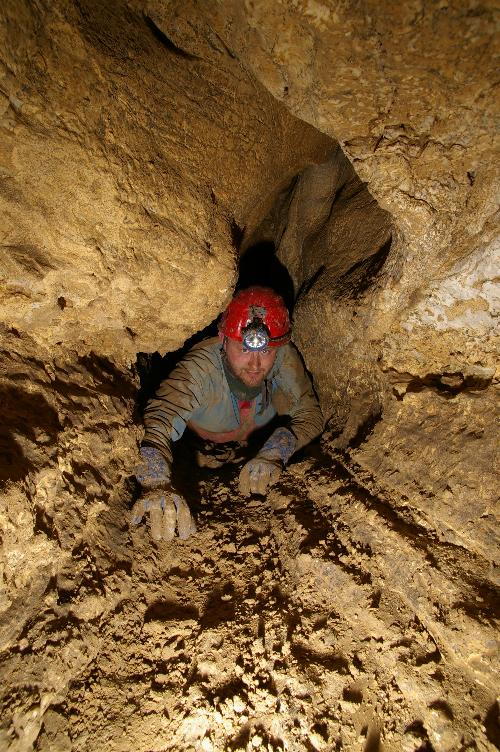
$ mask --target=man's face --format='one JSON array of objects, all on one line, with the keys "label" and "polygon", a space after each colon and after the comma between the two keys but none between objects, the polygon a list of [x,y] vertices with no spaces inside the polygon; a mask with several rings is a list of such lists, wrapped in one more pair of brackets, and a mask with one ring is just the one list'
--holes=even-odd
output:
[{"label": "man's face", "polygon": [[225,350],[227,358],[227,362],[232,373],[244,384],[249,387],[255,387],[261,385],[273,367],[276,357],[278,348],[269,348],[263,351],[244,351],[242,343],[228,338],[225,342]]}]

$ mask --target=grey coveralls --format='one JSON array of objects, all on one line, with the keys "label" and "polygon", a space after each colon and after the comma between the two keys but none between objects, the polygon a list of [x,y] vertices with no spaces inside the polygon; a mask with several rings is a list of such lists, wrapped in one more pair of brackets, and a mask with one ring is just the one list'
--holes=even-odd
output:
[{"label": "grey coveralls", "polygon": [[266,425],[277,415],[286,415],[290,417],[289,428],[297,438],[296,451],[319,435],[323,428],[323,419],[320,407],[296,349],[291,343],[279,348],[275,362],[262,391],[252,402],[251,414],[242,422],[240,418],[240,404],[230,390],[223,367],[221,343],[217,337],[204,341],[193,347],[161,384],[154,398],[149,401],[144,414],[145,434],[142,444],[156,447],[170,464],[172,460],[171,443],[181,437],[187,425],[203,438],[217,442],[242,441],[254,430]]}]

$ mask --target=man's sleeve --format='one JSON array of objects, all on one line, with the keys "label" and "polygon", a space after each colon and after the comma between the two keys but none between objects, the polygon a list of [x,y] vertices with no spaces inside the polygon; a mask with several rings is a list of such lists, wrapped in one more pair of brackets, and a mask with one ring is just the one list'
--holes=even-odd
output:
[{"label": "man's sleeve", "polygon": [[162,453],[167,461],[171,464],[172,458],[171,443],[181,437],[189,420],[194,412],[206,399],[211,387],[210,375],[214,368],[214,364],[204,351],[192,351],[176,366],[168,377],[160,385],[154,398],[149,401],[144,413],[145,434],[142,442],[143,446],[154,446]]},{"label": "man's sleeve", "polygon": [[319,435],[324,428],[324,420],[319,403],[314,393],[311,382],[305,370],[300,357],[293,345],[287,345],[283,360],[276,378],[276,382],[278,390],[277,399],[284,400],[286,407],[285,411],[278,409],[278,412],[286,412],[291,418],[290,427],[297,439],[296,450],[300,449]]}]

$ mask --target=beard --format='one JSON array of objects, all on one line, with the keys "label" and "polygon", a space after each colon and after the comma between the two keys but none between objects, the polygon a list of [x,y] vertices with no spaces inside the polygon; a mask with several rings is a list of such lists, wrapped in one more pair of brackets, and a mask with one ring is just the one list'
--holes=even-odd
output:
[{"label": "beard", "polygon": [[265,375],[253,376],[253,374],[249,380],[245,373],[240,373],[246,369],[239,368],[235,369],[230,366],[228,359],[224,356],[223,360],[224,372],[231,391],[239,400],[252,400],[262,391]]},{"label": "beard", "polygon": [[236,370],[229,366],[230,369],[234,377],[238,379],[242,384],[249,388],[260,387],[264,382],[271,369],[263,369],[253,370],[246,368],[240,368]]}]

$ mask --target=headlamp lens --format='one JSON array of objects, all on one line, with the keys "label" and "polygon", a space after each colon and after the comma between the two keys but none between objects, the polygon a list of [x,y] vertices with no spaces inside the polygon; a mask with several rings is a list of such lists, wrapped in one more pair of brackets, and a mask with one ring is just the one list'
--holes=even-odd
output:
[{"label": "headlamp lens", "polygon": [[261,323],[256,325],[252,323],[242,331],[242,339],[244,348],[251,351],[260,351],[266,348],[269,342],[269,336],[264,326]]}]

